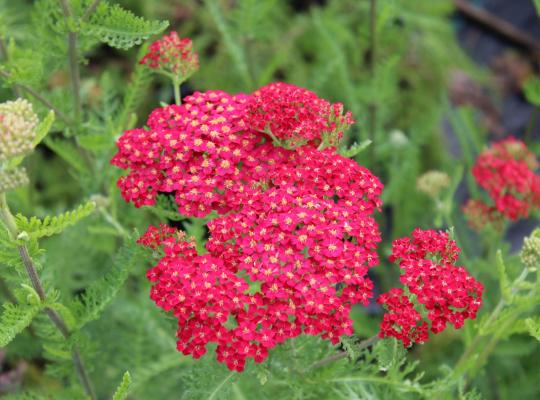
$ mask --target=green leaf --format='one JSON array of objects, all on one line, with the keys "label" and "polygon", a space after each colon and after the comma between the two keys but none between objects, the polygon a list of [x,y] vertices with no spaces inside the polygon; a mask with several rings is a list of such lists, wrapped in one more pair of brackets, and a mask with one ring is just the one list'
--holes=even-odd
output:
[{"label": "green leaf", "polygon": [[104,309],[112,302],[127,279],[131,268],[141,259],[141,248],[135,241],[128,238],[125,244],[117,254],[110,271],[104,278],[88,287],[83,295],[73,303],[73,307],[76,315],[76,329],[79,330],[85,325],[90,322],[97,319]]},{"label": "green leaf", "polygon": [[540,15],[540,0],[533,0],[534,2],[535,7],[538,15]]},{"label": "green leaf", "polygon": [[89,21],[82,24],[81,29],[82,34],[89,35],[114,48],[125,50],[140,44],[151,36],[160,33],[166,29],[169,25],[167,21],[149,21],[135,15],[130,11],[124,9],[117,5],[111,5],[102,2],[96,11],[91,17]]},{"label": "green leaf", "polygon": [[4,310],[0,319],[0,348],[4,347],[8,344],[21,332],[27,327],[29,326],[33,318],[38,314],[42,307],[41,304],[17,305],[10,303],[3,304]]},{"label": "green leaf", "polygon": [[122,381],[116,390],[112,398],[112,400],[125,400],[127,397],[129,393],[129,389],[131,384],[131,377],[128,371],[126,371],[123,376]]},{"label": "green leaf", "polygon": [[365,140],[360,143],[356,143],[356,142],[351,146],[348,148],[342,148],[338,150],[339,154],[340,154],[345,157],[349,158],[353,158],[364,150],[373,143],[372,142],[371,140],[367,139],[368,140]]},{"label": "green leaf", "polygon": [[374,350],[375,356],[376,356],[379,368],[382,371],[389,371],[390,369],[398,367],[402,364],[406,354],[406,351],[402,345],[394,338],[386,338],[388,339],[381,340],[375,345]]},{"label": "green leaf", "polygon": [[526,80],[523,86],[524,95],[528,102],[536,106],[540,106],[540,77],[532,76]]},{"label": "green leaf", "polygon": [[[119,131],[129,128],[128,124],[130,117],[137,109],[140,103],[144,100],[146,91],[149,86],[151,81],[150,76],[150,69],[140,64],[136,64],[129,85],[128,85],[124,96],[123,101],[116,125]],[[139,52],[138,60],[140,59],[146,51],[146,46],[142,46]]]},{"label": "green leaf", "polygon": [[527,318],[525,321],[529,334],[535,338],[539,341],[540,341],[540,319]]},{"label": "green leaf", "polygon": [[21,232],[26,232],[31,239],[35,239],[46,236],[51,236],[59,233],[68,227],[73,225],[82,219],[90,215],[95,207],[95,202],[88,202],[81,205],[74,210],[63,213],[54,217],[47,216],[42,220],[36,217],[29,218],[18,213],[15,219],[17,226]]}]

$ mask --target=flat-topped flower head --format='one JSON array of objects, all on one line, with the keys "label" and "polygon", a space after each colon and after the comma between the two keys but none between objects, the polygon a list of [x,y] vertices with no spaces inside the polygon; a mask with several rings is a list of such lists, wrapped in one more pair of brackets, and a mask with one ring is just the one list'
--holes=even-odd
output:
[{"label": "flat-topped flower head", "polygon": [[455,266],[459,251],[455,242],[449,238],[447,233],[428,230],[415,229],[412,236],[395,240],[392,247],[391,261],[397,261],[402,271],[400,280],[407,290],[393,289],[388,293],[381,295],[378,300],[388,311],[382,321],[379,336],[384,337],[392,336],[401,341],[407,347],[415,343],[425,342],[428,337],[428,329],[435,334],[444,330],[449,322],[457,329],[462,327],[465,319],[474,319],[482,302],[483,285],[467,273],[464,267]]},{"label": "flat-topped flower head", "polygon": [[180,38],[175,31],[169,34],[164,36],[150,45],[147,53],[140,61],[140,63],[181,82],[187,80],[199,67],[198,55],[193,50],[192,40],[188,38]]},{"label": "flat-topped flower head", "polygon": [[13,158],[27,154],[34,148],[34,141],[38,122],[38,118],[34,111],[31,103],[24,99],[18,99],[14,101],[9,101],[0,104],[0,163]]},{"label": "flat-topped flower head", "polygon": [[354,121],[350,112],[344,112],[342,103],[332,104],[306,89],[289,84],[278,82],[272,83],[257,90],[253,93],[249,108],[249,116],[247,122],[251,128],[258,131],[265,132],[273,138],[275,142],[288,148],[294,148],[307,143],[313,143],[318,146],[323,142],[325,147],[329,146],[336,147],[344,132]]},{"label": "flat-topped flower head", "polygon": [[496,209],[508,219],[513,220],[527,217],[531,209],[540,207],[540,177],[534,172],[538,165],[533,153],[528,150],[523,142],[513,138],[509,138],[493,144],[490,148],[481,153],[474,166],[472,172],[479,186],[485,189],[492,200]]}]

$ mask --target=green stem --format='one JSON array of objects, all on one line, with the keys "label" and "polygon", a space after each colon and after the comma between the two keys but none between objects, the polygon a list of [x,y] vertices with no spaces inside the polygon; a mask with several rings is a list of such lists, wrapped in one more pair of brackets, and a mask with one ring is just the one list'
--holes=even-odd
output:
[{"label": "green stem", "polygon": [[[308,368],[309,370],[316,369],[333,362],[346,358],[348,355],[348,353],[344,351],[339,352],[331,355],[314,363]],[[380,337],[374,336],[360,342],[356,347],[355,345],[355,350],[359,351],[371,346],[380,340]]]},{"label": "green stem", "polygon": [[[27,246],[23,244],[18,244],[17,247],[20,256],[32,286],[38,295],[42,303],[47,303],[47,297],[33,261],[29,254]],[[76,345],[73,345],[71,352],[73,362],[78,375],[86,393],[93,400],[97,398],[94,391],[89,377]],[[5,193],[0,193],[0,216],[13,240],[17,240],[19,233],[16,223],[7,203]],[[61,315],[57,313],[54,309],[46,306],[45,312],[53,324],[67,341],[71,335],[68,327]]]},{"label": "green stem", "polygon": [[[369,38],[370,42],[369,51],[368,66],[370,71],[371,79],[374,80],[375,78],[375,69],[376,47],[376,0],[370,0],[369,21],[369,27],[370,33]],[[373,103],[369,105],[369,139],[373,141],[377,125],[377,109],[376,104]]]},{"label": "green stem", "polygon": [[86,21],[90,16],[90,15],[94,13],[101,1],[102,0],[94,0],[94,2],[86,9],[81,18],[81,21]]},{"label": "green stem", "polygon": [[[71,30],[68,33],[68,50],[71,82],[74,102],[75,114],[75,121],[79,124],[82,111],[82,105],[80,95],[80,75],[79,66],[77,58],[77,33]],[[73,16],[71,9],[67,0],[59,0],[68,28],[70,24],[70,20]]]},{"label": "green stem", "polygon": [[175,103],[177,105],[181,105],[182,103],[182,102],[180,94],[180,87],[181,83],[176,80],[173,80],[173,84]]}]

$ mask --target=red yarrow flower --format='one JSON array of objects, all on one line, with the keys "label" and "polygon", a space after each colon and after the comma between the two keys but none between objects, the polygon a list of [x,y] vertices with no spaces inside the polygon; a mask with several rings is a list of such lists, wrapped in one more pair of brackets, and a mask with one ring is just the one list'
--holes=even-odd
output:
[{"label": "red yarrow flower", "polygon": [[493,144],[489,149],[481,153],[474,166],[472,172],[479,186],[485,189],[492,200],[496,209],[508,219],[513,220],[527,217],[531,209],[540,207],[540,177],[534,172],[538,166],[535,156],[528,150],[523,142],[511,137]]},{"label": "red yarrow flower", "polygon": [[378,302],[386,307],[388,313],[383,317],[379,337],[392,336],[401,341],[407,347],[415,343],[425,342],[428,337],[427,331],[428,326],[432,333],[441,333],[450,322],[456,329],[461,328],[465,319],[474,319],[482,302],[483,285],[467,273],[466,269],[455,265],[460,251],[455,242],[449,238],[447,233],[430,230],[423,230],[416,228],[411,238],[396,239],[393,243],[390,261],[397,261],[402,271],[400,281],[406,288],[406,292],[401,289],[394,289],[378,298]]}]

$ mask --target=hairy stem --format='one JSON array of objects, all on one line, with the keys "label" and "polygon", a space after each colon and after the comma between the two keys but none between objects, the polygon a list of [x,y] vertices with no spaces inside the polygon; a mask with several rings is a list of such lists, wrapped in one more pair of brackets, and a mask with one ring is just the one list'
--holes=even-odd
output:
[{"label": "hairy stem", "polygon": [[[375,69],[376,47],[376,0],[370,0],[369,23],[369,28],[370,32],[369,37],[370,42],[369,51],[368,65],[372,81],[375,77]],[[376,104],[373,103],[369,105],[369,139],[372,140],[374,139],[375,132],[377,125],[377,109]]]},{"label": "hairy stem", "polygon": [[[59,109],[55,106],[47,99],[39,93],[30,87],[23,84],[17,84],[16,86],[29,94],[48,108],[54,111],[55,115],[62,119],[68,126],[72,123],[68,117]],[[6,79],[10,77],[9,73],[0,70],[0,76],[6,77]]]},{"label": "hairy stem", "polygon": [[180,92],[180,82],[177,82],[179,81],[175,79],[173,80],[173,84],[175,103],[177,105],[181,105],[182,103]]},{"label": "hairy stem", "polygon": [[94,2],[86,9],[81,18],[81,21],[86,21],[90,16],[90,15],[94,13],[101,1],[102,0],[94,0]]},{"label": "hairy stem", "polygon": [[[68,33],[68,48],[71,82],[74,102],[75,112],[75,121],[79,123],[82,109],[80,94],[80,75],[79,66],[77,58],[77,33],[71,30]],[[59,0],[68,28],[70,24],[70,20],[73,16],[71,9],[67,0]]]},{"label": "hairy stem", "polygon": [[[316,369],[333,362],[346,358],[348,355],[348,353],[344,351],[339,352],[331,355],[312,364],[308,369]],[[362,350],[374,344],[380,340],[380,337],[376,336],[373,336],[359,343],[355,348],[357,350]]]},{"label": "hairy stem", "polygon": [[[43,303],[47,302],[47,297],[38,275],[35,265],[29,253],[26,245],[22,244],[17,246],[18,251],[32,286]],[[77,347],[73,345],[71,352],[73,362],[78,375],[86,393],[91,399],[96,400],[96,395]],[[14,218],[8,206],[5,194],[1,192],[0,197],[0,214],[1,218],[13,239],[16,240],[19,234]],[[67,325],[61,315],[56,311],[50,307],[46,307],[45,312],[53,324],[65,339],[69,339],[71,334]]]}]

